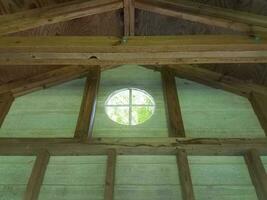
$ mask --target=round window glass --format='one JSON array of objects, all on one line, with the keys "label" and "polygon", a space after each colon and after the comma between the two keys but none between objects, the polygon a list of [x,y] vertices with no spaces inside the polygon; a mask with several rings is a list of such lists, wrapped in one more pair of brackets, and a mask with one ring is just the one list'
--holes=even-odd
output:
[{"label": "round window glass", "polygon": [[146,91],[134,88],[127,88],[117,91],[116,91],[109,96],[105,104],[105,109],[106,113],[111,120],[120,124],[125,125],[137,125],[143,123],[149,119],[153,115],[155,108],[155,103],[151,95],[149,95]]}]

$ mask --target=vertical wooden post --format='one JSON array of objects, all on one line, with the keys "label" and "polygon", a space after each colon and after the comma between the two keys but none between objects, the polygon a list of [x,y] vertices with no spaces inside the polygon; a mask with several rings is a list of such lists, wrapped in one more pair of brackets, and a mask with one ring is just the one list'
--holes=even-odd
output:
[{"label": "vertical wooden post", "polygon": [[267,198],[267,175],[264,167],[260,157],[257,151],[258,150],[252,149],[245,154],[245,159],[250,175],[253,184],[256,190],[257,195],[259,200],[266,200]]},{"label": "vertical wooden post", "polygon": [[83,141],[85,141],[92,136],[93,127],[96,108],[97,95],[99,86],[100,80],[101,71],[100,66],[93,68],[88,74],[85,87],[83,99],[81,105],[79,116],[75,133],[75,138],[79,138]]},{"label": "vertical wooden post", "polygon": [[124,36],[134,36],[135,34],[135,5],[134,0],[123,0],[124,4]]},{"label": "vertical wooden post", "polygon": [[108,151],[108,156],[107,167],[106,174],[105,189],[104,200],[112,200],[114,199],[114,195],[115,179],[116,161],[116,151],[112,149]]},{"label": "vertical wooden post", "polygon": [[6,116],[7,115],[9,110],[11,106],[13,101],[14,101],[14,98],[11,92],[6,92],[8,93],[1,94],[0,97],[0,129],[2,125]]},{"label": "vertical wooden post", "polygon": [[267,96],[265,96],[261,94],[255,93],[257,92],[252,92],[250,99],[250,101],[257,116],[261,124],[261,125],[265,132],[265,133],[267,137]]},{"label": "vertical wooden post", "polygon": [[165,100],[166,110],[169,126],[169,137],[185,137],[185,133],[180,106],[177,91],[174,73],[169,69],[167,68],[163,68],[161,73],[162,77],[162,82],[164,98]]},{"label": "vertical wooden post", "polygon": [[183,200],[193,200],[195,199],[194,195],[193,186],[191,178],[190,170],[188,161],[187,156],[187,152],[186,154],[185,150],[179,150],[176,157],[177,157],[177,163],[180,180],[181,187]]},{"label": "vertical wooden post", "polygon": [[49,159],[50,156],[48,152],[47,151],[43,151],[38,154],[34,165],[32,171],[30,178],[28,182],[27,188],[24,196],[24,200],[38,200],[38,198],[41,187],[45,173]]}]

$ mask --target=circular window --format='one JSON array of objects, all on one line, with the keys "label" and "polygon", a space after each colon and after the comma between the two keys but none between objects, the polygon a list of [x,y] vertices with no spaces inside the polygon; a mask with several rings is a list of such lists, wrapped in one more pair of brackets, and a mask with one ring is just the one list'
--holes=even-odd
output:
[{"label": "circular window", "polygon": [[110,95],[105,104],[105,110],[110,119],[113,121],[123,125],[137,125],[143,123],[149,119],[153,115],[155,108],[155,104],[153,99],[151,95],[150,95],[146,92],[142,90],[133,88],[128,88],[117,91],[116,91]]}]

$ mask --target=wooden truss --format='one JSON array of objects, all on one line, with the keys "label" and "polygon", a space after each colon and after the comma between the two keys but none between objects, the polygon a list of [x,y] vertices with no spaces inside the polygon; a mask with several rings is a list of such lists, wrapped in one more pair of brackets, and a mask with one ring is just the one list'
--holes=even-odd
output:
[{"label": "wooden truss", "polygon": [[[80,113],[75,133],[73,138],[46,138],[34,139],[12,138],[0,139],[0,155],[33,155],[37,156],[27,188],[24,200],[37,200],[50,156],[67,155],[108,155],[105,192],[105,200],[113,200],[116,159],[117,155],[176,155],[183,197],[184,200],[195,200],[188,162],[187,155],[235,155],[244,156],[259,200],[267,200],[267,177],[259,155],[267,155],[267,138],[253,139],[242,139],[186,138],[175,84],[174,80],[175,76],[188,79],[243,96],[250,100],[263,128],[267,134],[267,89],[262,87],[187,64],[218,63],[267,63],[267,17],[219,8],[182,0],[173,1],[169,0],[77,0],[77,1],[44,7],[18,13],[5,15],[0,17],[0,36],[41,26],[120,9],[124,10],[124,38],[109,37],[38,37],[34,38],[18,37],[0,37],[0,65],[18,65],[63,65],[51,71],[28,78],[8,83],[0,86],[0,125],[1,125],[14,99],[19,96],[80,77],[87,77]],[[169,138],[92,138],[92,129],[94,120],[96,100],[101,72],[122,64],[139,64],[145,67],[160,71],[162,75],[163,89],[168,114],[169,128]],[[230,29],[240,32],[245,35],[223,35],[140,37],[134,36],[134,23],[135,8],[196,22]]]}]

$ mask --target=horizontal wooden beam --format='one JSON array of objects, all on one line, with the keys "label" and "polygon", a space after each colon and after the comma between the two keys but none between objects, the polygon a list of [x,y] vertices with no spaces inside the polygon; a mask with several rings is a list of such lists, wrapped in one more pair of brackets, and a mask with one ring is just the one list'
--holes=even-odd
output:
[{"label": "horizontal wooden beam", "polygon": [[[243,81],[236,78],[232,77],[216,72],[211,71],[203,68],[198,67],[200,66],[184,65],[170,65],[167,67],[171,68],[174,72],[176,76],[197,82],[215,88],[225,90],[244,97],[250,98],[252,92],[256,92],[263,95],[267,95],[267,88],[263,86],[258,85],[248,82]],[[155,68],[156,70],[160,70],[159,68]]]},{"label": "horizontal wooden beam", "polygon": [[187,36],[155,36],[139,37],[135,36],[129,37],[126,41],[115,37],[21,37],[4,37],[0,38],[0,65],[86,65],[109,65],[132,64],[154,65],[169,64],[183,64],[206,63],[267,63],[267,36],[262,37],[259,41],[257,38],[246,36],[220,35],[189,35]]},{"label": "horizontal wooden beam", "polygon": [[207,25],[216,26],[229,29],[236,31],[240,31],[249,34],[261,34],[267,32],[267,17],[250,13],[234,10],[222,8],[200,3],[184,0],[136,0],[136,8],[151,12],[178,18],[191,21],[196,22],[202,23]]},{"label": "horizontal wooden beam", "polygon": [[77,0],[73,1],[64,3],[56,4],[50,6],[24,11],[17,13],[0,16],[0,36],[29,29],[45,25],[57,23],[91,15],[99,14],[123,8],[123,4],[121,0],[93,0],[89,1],[85,0]]},{"label": "horizontal wooden beam", "polygon": [[92,69],[92,67],[84,66],[66,66],[68,67],[63,67],[46,72],[33,76],[13,81],[6,84],[0,85],[0,94],[7,93],[5,92],[10,92],[16,97],[27,94],[34,91],[47,88],[52,86],[66,82],[74,79],[82,77],[89,73]]},{"label": "horizontal wooden beam", "polygon": [[8,139],[8,141],[4,139],[0,139],[0,155],[34,155],[40,151],[40,149],[46,149],[50,155],[106,155],[109,149],[114,149],[120,155],[177,155],[177,150],[185,150],[190,155],[243,155],[250,149],[255,148],[262,155],[267,155],[267,139],[191,139],[169,138],[116,138],[96,138],[87,143],[82,143],[67,141],[55,142],[46,140],[45,142],[40,141],[36,142],[33,141],[29,142],[22,140],[14,140]]}]

